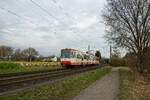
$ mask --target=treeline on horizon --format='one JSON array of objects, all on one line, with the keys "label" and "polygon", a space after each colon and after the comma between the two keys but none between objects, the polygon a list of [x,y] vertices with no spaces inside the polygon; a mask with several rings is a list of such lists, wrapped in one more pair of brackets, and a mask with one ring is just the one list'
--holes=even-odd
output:
[{"label": "treeline on horizon", "polygon": [[22,49],[19,48],[15,49],[13,47],[9,46],[2,45],[1,47],[0,45],[0,60],[3,61],[40,61],[44,59],[45,58],[50,58],[54,57],[54,55],[46,57],[43,56],[39,54],[39,50],[38,52],[35,48],[30,47],[22,50]]}]

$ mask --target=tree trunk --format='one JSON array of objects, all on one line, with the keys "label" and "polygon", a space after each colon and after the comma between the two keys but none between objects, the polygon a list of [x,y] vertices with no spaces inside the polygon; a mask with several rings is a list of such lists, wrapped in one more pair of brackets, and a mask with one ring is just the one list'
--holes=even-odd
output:
[{"label": "tree trunk", "polygon": [[32,61],[32,57],[29,57],[29,61],[31,62]]},{"label": "tree trunk", "polygon": [[144,66],[143,61],[144,63],[144,56],[143,58],[144,54],[142,52],[138,52],[137,57],[137,66],[136,64],[137,70],[141,73],[145,72],[144,71]]}]

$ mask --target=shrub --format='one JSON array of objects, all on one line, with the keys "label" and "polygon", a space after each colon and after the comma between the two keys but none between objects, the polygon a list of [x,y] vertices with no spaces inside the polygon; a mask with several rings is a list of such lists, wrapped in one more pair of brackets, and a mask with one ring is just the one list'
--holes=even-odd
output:
[{"label": "shrub", "polygon": [[[136,69],[137,63],[137,59],[136,55],[135,55],[132,53],[128,53],[127,58],[126,56],[128,64],[130,68],[134,71],[137,71],[137,67]],[[143,56],[143,61],[142,65],[144,68],[144,72],[149,72],[150,74],[150,59],[149,61],[150,57],[150,50],[149,50],[146,52],[145,53]]]},{"label": "shrub", "polygon": [[111,66],[119,67],[117,66],[127,66],[127,61],[125,59],[119,58],[112,58],[111,60],[111,64],[110,62]]}]

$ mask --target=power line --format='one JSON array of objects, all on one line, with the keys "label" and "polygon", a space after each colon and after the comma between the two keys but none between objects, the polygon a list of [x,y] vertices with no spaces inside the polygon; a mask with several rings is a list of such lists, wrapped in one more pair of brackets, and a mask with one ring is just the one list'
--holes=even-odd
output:
[{"label": "power line", "polygon": [[[51,25],[51,21],[48,19],[44,17],[40,14],[40,15],[46,22],[49,21]],[[16,2],[21,2],[19,4],[22,2],[20,0],[16,0]],[[25,4],[23,4],[25,8],[26,7],[27,8],[25,5]],[[33,11],[32,8],[31,10]]]},{"label": "power line", "polygon": [[[46,13],[51,17],[63,25],[67,25],[66,24],[54,16],[45,9],[42,7],[40,6],[42,5],[40,5],[34,1],[32,0],[30,0],[33,4],[40,8],[40,9]],[[74,33],[74,31],[69,29],[71,31]],[[56,3],[57,3],[57,2],[56,1]]]},{"label": "power line", "polygon": [[[30,0],[33,4],[40,8],[40,9],[46,13],[51,17],[63,25],[67,25],[60,20],[54,16],[45,9],[43,7],[42,8],[40,4],[39,6],[39,4],[32,0]],[[71,31],[74,33],[75,32],[69,29]],[[57,3],[56,0],[55,3]]]},{"label": "power line", "polygon": [[0,7],[0,9],[5,11],[19,18],[23,18],[22,17],[14,12],[13,12],[2,7]]},{"label": "power line", "polygon": [[[14,12],[2,7],[0,7],[0,9],[5,11],[19,18],[23,19],[28,20],[28,22],[32,23],[33,25],[33,23],[34,22],[30,21],[28,19],[21,16]],[[39,5],[32,0],[30,0],[31,2],[35,4],[35,5],[39,7],[50,16],[54,18],[56,18],[54,19],[62,23],[63,24],[65,23],[63,23],[58,19],[51,14]],[[46,18],[46,20],[47,20],[47,19]],[[49,21],[49,20],[48,19],[48,21]],[[37,24],[36,23],[36,25],[37,25]]]},{"label": "power line", "polygon": [[[45,9],[43,8],[38,4],[32,0],[30,0],[31,2],[37,6],[43,11],[45,12],[50,16],[59,22],[64,25],[64,23],[62,22],[50,13]],[[14,12],[2,7],[0,7],[0,9],[5,11],[19,18],[24,19],[28,21],[33,24],[33,22],[28,20],[27,18],[21,16]],[[71,31],[74,33],[74,31],[69,29]],[[77,34],[77,36],[78,36],[78,35]]]},{"label": "power line", "polygon": [[[45,9],[42,7],[40,6],[42,5],[40,5],[34,1],[32,0],[30,0],[33,4],[40,8],[40,9],[46,13],[51,17],[63,25],[67,26],[66,25],[65,23],[64,23],[60,20],[54,16]],[[71,31],[74,33],[76,33],[74,31],[69,29]]]},{"label": "power line", "polygon": [[39,5],[39,4],[32,0],[30,0],[33,4],[40,8],[40,9],[46,13],[51,17],[60,23],[64,25],[66,24],[64,23],[60,20],[54,16],[45,9]]},{"label": "power line", "polygon": [[[61,10],[64,15],[71,18],[71,19],[75,19],[73,17],[69,15],[69,13],[65,11],[63,7],[60,5],[59,6],[56,0],[52,0],[55,5],[57,6],[55,7],[57,7]],[[51,1],[51,0],[50,0],[50,1]]]},{"label": "power line", "polygon": [[[14,12],[2,7],[0,7],[0,9],[5,11],[19,18],[27,20],[26,18],[23,17]],[[33,22],[28,20],[30,23],[34,23]],[[8,30],[11,32],[13,31]]]},{"label": "power line", "polygon": [[[31,23],[33,24],[33,23],[33,22],[24,17],[21,16],[14,12],[2,7],[0,7],[0,9],[9,13],[19,18],[26,20]],[[38,24],[36,24],[34,23],[36,25]]]},{"label": "power line", "polygon": [[[19,18],[24,19],[25,19],[25,18],[17,14],[16,13],[6,9],[2,7],[0,7],[0,9],[1,9],[8,12],[9,13]],[[13,31],[8,30],[8,31],[13,33]],[[33,22],[31,21],[27,20],[31,23]],[[73,32],[73,30],[69,30],[72,32]],[[75,43],[75,40],[71,40],[74,41]]]}]

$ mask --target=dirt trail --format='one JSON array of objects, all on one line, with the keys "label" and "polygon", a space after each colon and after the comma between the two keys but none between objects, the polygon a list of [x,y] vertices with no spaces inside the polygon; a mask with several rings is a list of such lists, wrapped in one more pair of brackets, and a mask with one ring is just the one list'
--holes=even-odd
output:
[{"label": "dirt trail", "polygon": [[119,80],[118,69],[114,68],[113,68],[111,73],[105,76],[101,79],[97,81],[90,86],[84,90],[77,96],[74,98],[72,99],[75,100],[118,100],[117,96],[119,89]]}]

